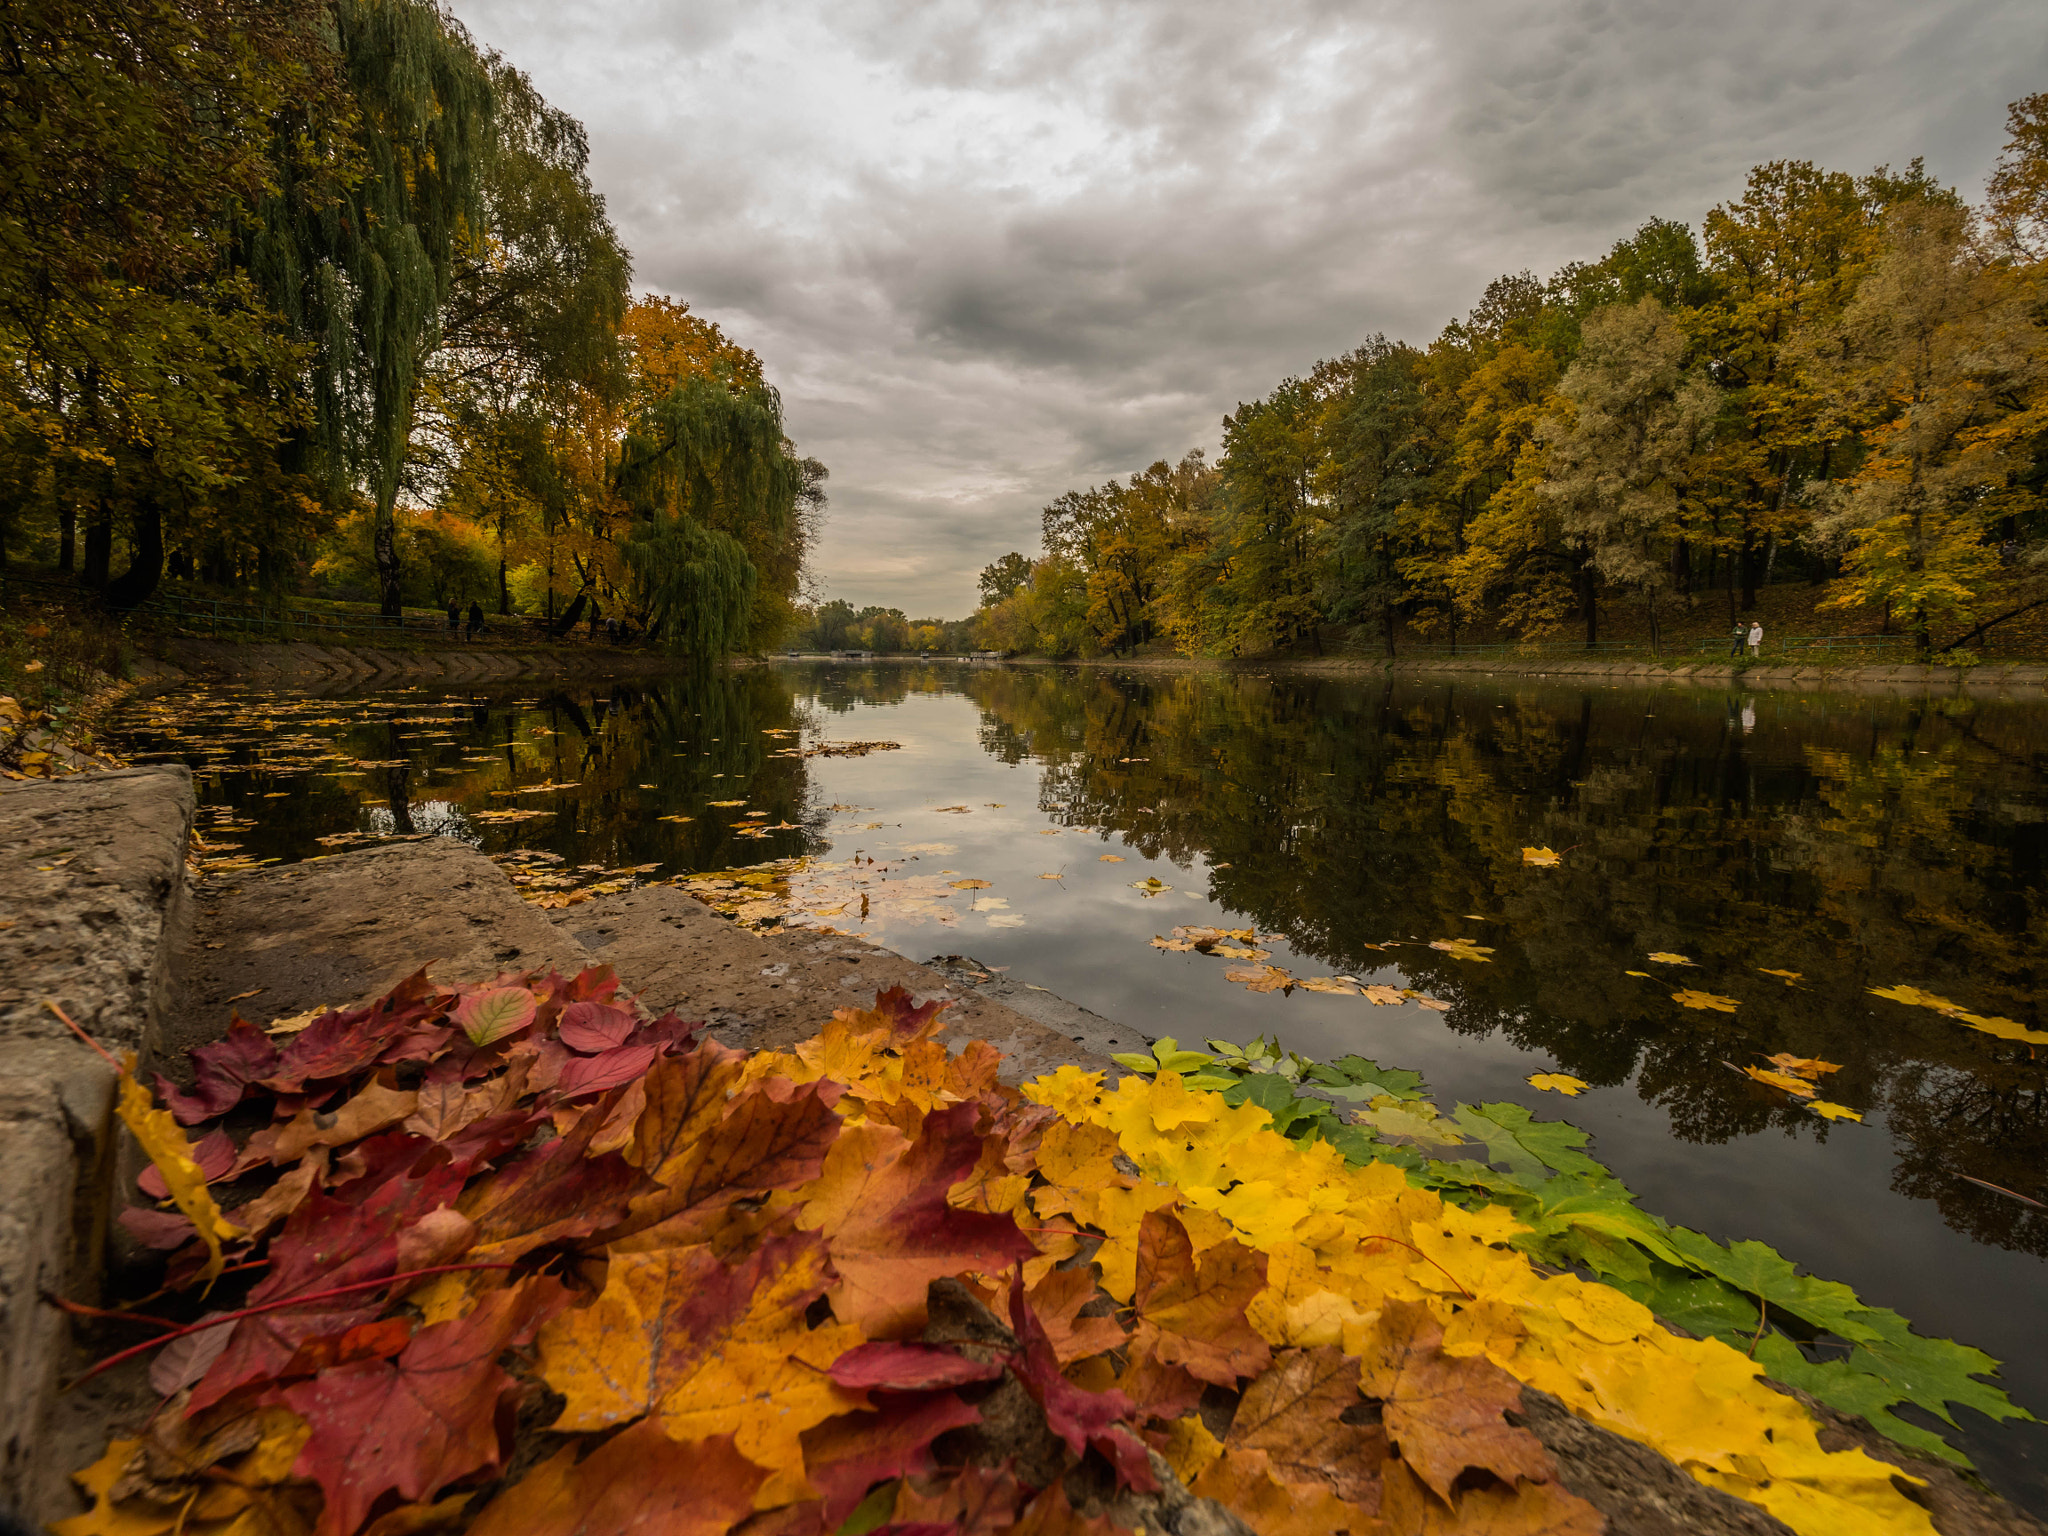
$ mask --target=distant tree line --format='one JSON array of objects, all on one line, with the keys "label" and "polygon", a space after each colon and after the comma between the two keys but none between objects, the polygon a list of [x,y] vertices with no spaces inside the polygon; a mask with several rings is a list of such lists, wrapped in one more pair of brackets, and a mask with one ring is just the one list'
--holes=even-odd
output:
[{"label": "distant tree line", "polygon": [[794,450],[758,359],[678,302],[631,298],[631,263],[588,176],[584,129],[430,0],[23,0],[0,11],[0,558],[54,565],[120,610],[145,600],[166,576],[273,592],[359,588],[392,614],[406,603],[487,600],[502,614],[520,605],[564,627],[603,608],[678,649],[711,653],[770,643],[791,627],[823,501],[824,467]]},{"label": "distant tree line", "polygon": [[866,650],[882,654],[913,653],[960,654],[975,647],[976,620],[908,619],[901,610],[870,605],[856,610],[850,602],[835,599],[805,610],[790,643],[802,649],[823,651]]},{"label": "distant tree line", "polygon": [[1741,198],[1709,212],[1701,231],[1655,218],[1594,263],[1572,263],[1544,281],[1524,272],[1493,281],[1476,307],[1424,347],[1376,336],[1226,415],[1214,464],[1199,450],[1118,481],[1067,493],[1044,509],[1041,555],[1009,554],[983,571],[979,634],[988,646],[1057,655],[1128,651],[1157,639],[1189,654],[1228,655],[1319,643],[1322,625],[1361,625],[1392,649],[1398,628],[1453,639],[1476,623],[1517,636],[1600,635],[1600,613],[1631,606],[1654,642],[1675,610],[1724,601],[1730,620],[1755,608],[1760,586],[1790,578],[1824,585],[1823,606],[1877,611],[1928,649],[1960,643],[2048,601],[2048,92],[2012,105],[2009,140],[1979,207],[1936,183],[1918,162],[1857,177],[1787,160],[1754,168]]}]

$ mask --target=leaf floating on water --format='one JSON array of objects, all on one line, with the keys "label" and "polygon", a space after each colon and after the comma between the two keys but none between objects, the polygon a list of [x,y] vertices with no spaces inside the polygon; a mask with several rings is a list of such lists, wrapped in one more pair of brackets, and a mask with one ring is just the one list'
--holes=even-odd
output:
[{"label": "leaf floating on water", "polygon": [[1230,969],[1225,972],[1225,979],[1244,984],[1248,990],[1255,992],[1289,991],[1296,984],[1293,978],[1281,968],[1261,965],[1257,966]]},{"label": "leaf floating on water", "polygon": [[1058,828],[1045,828],[1039,830],[1038,835],[1047,836],[1056,836],[1061,834]]},{"label": "leaf floating on water", "polygon": [[1153,877],[1147,877],[1144,881],[1131,882],[1131,888],[1136,889],[1149,898],[1157,896],[1171,890],[1171,886]]},{"label": "leaf floating on water", "polygon": [[1569,1074],[1557,1073],[1535,1073],[1525,1078],[1528,1084],[1540,1090],[1559,1092],[1567,1096],[1577,1096],[1589,1086],[1585,1081]]},{"label": "leaf floating on water", "polygon": [[684,823],[695,820],[692,816],[681,814],[663,815],[656,820],[667,822]]},{"label": "leaf floating on water", "polygon": [[1816,1091],[1814,1085],[1803,1078],[1791,1074],[1752,1067],[1742,1067],[1743,1071],[1754,1080],[1804,1098],[1812,1098]]},{"label": "leaf floating on water", "polygon": [[1105,854],[1098,856],[1098,862],[1118,863],[1126,861],[1123,856],[1112,854]]},{"label": "leaf floating on water", "polygon": [[1548,847],[1526,847],[1522,848],[1522,860],[1524,864],[1537,867],[1558,867],[1561,863],[1561,856]]},{"label": "leaf floating on water", "polygon": [[1488,963],[1494,952],[1492,948],[1478,945],[1473,941],[1463,938],[1452,940],[1432,940],[1429,947],[1449,954],[1453,958],[1461,960]]},{"label": "leaf floating on water", "polygon": [[1162,950],[1176,952],[1193,952],[1196,947],[1192,942],[1181,939],[1170,939],[1156,935],[1149,941],[1151,946]]},{"label": "leaf floating on water", "polygon": [[987,889],[991,887],[992,882],[980,879],[968,878],[949,882],[950,888],[954,889],[969,890]]},{"label": "leaf floating on water", "polygon": [[971,814],[970,808],[966,804],[934,808],[936,813]]},{"label": "leaf floating on water", "polygon": [[1672,1000],[1688,1008],[1733,1013],[1739,1005],[1739,1000],[1703,991],[1689,989],[1671,994]]},{"label": "leaf floating on water", "polygon": [[1928,1007],[1975,1030],[2001,1038],[2032,1045],[2048,1045],[2048,1032],[2031,1029],[2013,1020],[1997,1016],[1983,1016],[1969,1012],[1953,1001],[1911,986],[1900,985],[1895,987],[1869,989],[1873,995],[1914,1006]]},{"label": "leaf floating on water", "polygon": [[1678,966],[1691,966],[1695,963],[1687,956],[1671,952],[1652,952],[1645,957],[1650,961],[1657,963]]},{"label": "leaf floating on water", "polygon": [[1063,873],[1057,872],[1048,872],[1039,874],[1038,878],[1042,880],[1052,880],[1056,881],[1064,878]]},{"label": "leaf floating on water", "polygon": [[1816,1059],[1798,1057],[1787,1053],[1778,1053],[1764,1058],[1770,1062],[1775,1070],[1785,1072],[1811,1080],[1817,1080],[1821,1075],[1841,1071],[1841,1065]]},{"label": "leaf floating on water", "polygon": [[1340,978],[1326,977],[1303,978],[1299,983],[1305,990],[1313,992],[1347,996],[1358,995],[1360,988],[1355,984]]},{"label": "leaf floating on water", "polygon": [[1760,973],[1777,977],[1783,979],[1788,987],[1795,986],[1797,982],[1803,979],[1803,973],[1787,970],[1768,968],[1759,968]]},{"label": "leaf floating on water", "polygon": [[1861,1123],[1863,1119],[1862,1114],[1852,1109],[1828,1101],[1814,1100],[1807,1107],[1830,1121],[1848,1120]]},{"label": "leaf floating on water", "polygon": [[1396,1005],[1408,1001],[1408,994],[1403,989],[1380,984],[1362,986],[1360,995],[1377,1005]]},{"label": "leaf floating on water", "polygon": [[1652,974],[1634,970],[1627,970],[1624,974],[1630,977],[1649,979]]},{"label": "leaf floating on water", "polygon": [[706,802],[710,807],[727,808],[746,805],[746,801],[742,799],[730,799]]}]

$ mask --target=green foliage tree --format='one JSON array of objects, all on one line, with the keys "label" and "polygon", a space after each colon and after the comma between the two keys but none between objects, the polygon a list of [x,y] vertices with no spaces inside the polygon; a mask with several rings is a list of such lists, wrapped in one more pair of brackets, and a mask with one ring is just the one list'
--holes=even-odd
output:
[{"label": "green foliage tree", "polygon": [[979,589],[983,605],[993,605],[1007,599],[1030,580],[1033,562],[1021,553],[1013,551],[1004,555],[984,568],[979,579]]}]

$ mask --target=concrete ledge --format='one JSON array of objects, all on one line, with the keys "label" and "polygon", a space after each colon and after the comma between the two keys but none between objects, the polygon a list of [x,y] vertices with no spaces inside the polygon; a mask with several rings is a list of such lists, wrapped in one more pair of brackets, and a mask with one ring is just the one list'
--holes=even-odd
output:
[{"label": "concrete ledge", "polygon": [[657,1010],[672,1007],[685,1016],[706,1018],[722,1042],[741,1049],[783,1048],[815,1035],[836,1008],[869,1005],[877,992],[899,984],[921,997],[949,998],[947,1040],[984,1039],[1005,1053],[1004,1080],[1015,1083],[1069,1062],[1118,1074],[1090,1029],[1067,1029],[1030,1016],[943,973],[861,940],[802,931],[765,936],[737,926],[674,886],[653,886],[548,912],[549,918],[575,938],[594,963],[611,964],[625,986]]},{"label": "concrete ledge", "polygon": [[344,1007],[371,999],[426,962],[442,982],[482,981],[505,971],[555,967],[570,972],[584,964],[583,952],[536,909],[520,900],[498,868],[476,850],[452,839],[434,838],[219,878],[196,890],[191,942],[179,961],[183,977],[165,1065],[174,1076],[188,1071],[183,1052],[223,1033],[235,1008],[258,1024],[317,1006]]},{"label": "concrete ledge", "polygon": [[53,1000],[110,1050],[157,1054],[172,986],[170,959],[184,937],[184,859],[193,806],[190,775],[183,767],[154,767],[10,785],[0,792],[0,889],[8,892],[7,918],[0,921],[0,1040],[6,1047],[6,1073],[0,1076],[0,1373],[0,1506],[36,1514],[71,1511],[63,1468],[44,1452],[54,1391],[70,1360],[70,1333],[65,1315],[41,1301],[45,1293],[92,1301],[99,1289],[117,1160],[112,1115],[114,1073],[43,1006]]}]

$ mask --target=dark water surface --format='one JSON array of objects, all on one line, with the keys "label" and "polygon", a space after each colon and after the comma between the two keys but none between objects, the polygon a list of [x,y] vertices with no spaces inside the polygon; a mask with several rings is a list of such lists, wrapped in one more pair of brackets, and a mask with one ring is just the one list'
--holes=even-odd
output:
[{"label": "dark water surface", "polygon": [[[774,888],[811,916],[918,958],[962,952],[1155,1036],[1248,1038],[1263,1033],[1317,1058],[1352,1052],[1423,1072],[1439,1104],[1511,1099],[1593,1132],[1595,1152],[1657,1213],[1723,1240],[1758,1239],[1918,1325],[1993,1352],[2016,1401],[2048,1414],[2048,1211],[1968,1180],[2048,1201],[2048,1053],[1870,993],[1904,983],[2038,1031],[2048,1026],[2048,710],[2036,705],[1529,685],[1281,679],[1060,668],[783,664],[689,679],[471,695],[417,689],[337,698],[225,689],[162,697],[132,709],[129,746],[138,757],[179,756],[201,771],[202,831],[229,858],[297,860],[336,852],[352,834],[434,833],[471,841],[556,898],[579,888],[808,858]],[[1254,993],[1223,978],[1229,961],[1149,947],[1177,923],[1257,928],[1277,967],[1421,989],[1449,1012],[1303,991]],[[2048,1430],[1991,1426],[1965,1411],[1964,1446],[2007,1495],[2048,1511]],[[1840,1064],[1822,1094],[1866,1117],[1834,1124],[1733,1069],[1780,1051]],[[1595,1086],[1573,1101],[1528,1086],[1534,1071],[1571,1072]],[[791,748],[856,740],[900,744],[859,757],[786,756]],[[1679,1006],[1681,987],[1740,1000],[1732,1014]],[[1465,938],[1494,952],[1482,963],[1428,949],[1427,940]],[[1560,868],[1525,865],[1527,845],[1560,851]],[[1648,961],[1654,951],[1691,957],[1685,969]]]}]

